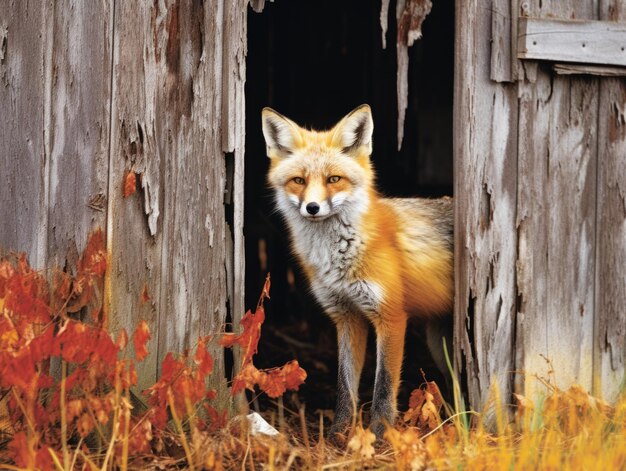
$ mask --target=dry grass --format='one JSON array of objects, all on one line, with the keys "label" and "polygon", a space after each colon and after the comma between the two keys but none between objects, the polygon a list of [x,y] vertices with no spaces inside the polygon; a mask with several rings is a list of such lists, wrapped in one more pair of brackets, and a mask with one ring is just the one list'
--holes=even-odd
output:
[{"label": "dry grass", "polygon": [[[458,413],[429,432],[413,427],[398,426],[387,432],[385,443],[373,443],[373,437],[357,426],[354,436],[337,445],[329,443],[320,434],[320,425],[312,422],[303,425],[302,414],[287,410],[280,437],[275,439],[259,436],[252,436],[241,427],[229,428],[207,439],[198,452],[198,464],[203,463],[207,469],[417,469],[521,470],[532,469],[577,470],[582,469],[615,470],[626,469],[626,399],[624,395],[613,407],[591,396],[576,385],[565,391],[551,387],[545,398],[533,401],[520,397],[515,412],[508,414],[495,397],[490,406],[499,411],[494,424],[484,424],[480,415]],[[462,418],[472,415],[474,426]]]},{"label": "dry grass", "polygon": [[[25,257],[0,261],[0,469],[90,470],[167,469],[304,469],[319,470],[342,469],[444,469],[569,470],[588,469],[613,470],[626,469],[626,393],[613,406],[593,397],[577,385],[562,391],[547,381],[528,377],[526,381],[541,381],[546,395],[532,398],[516,395],[516,406],[505,405],[494,387],[487,414],[466,410],[457,380],[453,382],[453,404],[445,404],[435,383],[426,383],[411,395],[408,411],[400,415],[400,422],[387,431],[384,441],[376,442],[373,433],[354,423],[351,435],[324,439],[324,414],[306,414],[295,393],[291,402],[282,397],[285,391],[297,389],[307,375],[295,360],[279,368],[257,369],[252,361],[258,345],[264,314],[262,303],[269,291],[269,277],[255,311],[245,314],[240,333],[217,336],[222,345],[242,348],[241,372],[233,379],[231,405],[243,396],[236,391],[258,391],[277,398],[262,414],[280,432],[274,437],[253,433],[243,415],[226,420],[226,410],[206,383],[214,365],[206,347],[209,337],[200,338],[193,350],[184,355],[166,354],[160,379],[146,391],[146,405],[132,391],[137,382],[134,364],[146,356],[150,334],[144,322],[132,334],[133,358],[126,352],[131,343],[125,331],[118,332],[116,339],[108,332],[100,309],[93,308],[107,263],[101,232],[92,235],[75,277],[56,271],[51,282],[28,266]],[[74,318],[77,311],[92,312],[86,323]],[[51,373],[53,362],[60,367],[60,372]]]}]

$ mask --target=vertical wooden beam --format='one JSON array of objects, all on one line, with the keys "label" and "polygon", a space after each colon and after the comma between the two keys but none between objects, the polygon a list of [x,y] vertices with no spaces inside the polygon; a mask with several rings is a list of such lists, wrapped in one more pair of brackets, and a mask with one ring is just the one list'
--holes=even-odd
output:
[{"label": "vertical wooden beam", "polygon": [[64,0],[47,4],[46,17],[51,29],[51,40],[43,42],[46,48],[46,81],[48,86],[45,132],[49,149],[49,167],[48,266],[74,267],[86,243],[88,233],[97,227],[105,229],[107,204],[110,103],[110,85],[112,42],[112,1],[108,0],[91,4]]},{"label": "vertical wooden beam", "polygon": [[[525,84],[521,86],[520,120],[518,217],[519,237],[518,286],[520,299],[518,333],[519,369],[525,372],[526,393],[530,394],[538,384],[531,376],[536,374],[556,381],[556,385],[565,387],[575,383],[591,389],[595,236],[596,162],[597,79],[552,77],[541,68],[534,85]],[[554,365],[554,374],[548,373]]]},{"label": "vertical wooden beam", "polygon": [[[150,5],[143,3],[132,6],[126,2],[115,2],[112,80],[109,169],[107,243],[111,265],[107,275],[109,324],[112,331],[124,327],[131,335],[141,319],[145,319],[150,327],[152,339],[148,346],[150,354],[138,367],[140,389],[149,386],[157,377],[157,349],[159,337],[158,319],[161,275],[163,199],[164,162],[166,157],[158,139],[167,140],[167,136],[157,136],[155,121],[160,111],[157,107],[158,78],[165,75],[163,42],[166,12],[159,9],[159,4]],[[137,173],[137,192],[126,199],[123,195],[123,185],[127,172]],[[139,298],[143,291],[147,296]]]},{"label": "vertical wooden beam", "polygon": [[496,382],[504,398],[511,393],[513,367],[516,305],[515,286],[516,230],[515,226],[517,150],[517,96],[515,86],[496,83],[490,80],[490,16],[485,14],[484,1],[456,1],[455,77],[454,98],[454,164],[455,228],[455,364],[458,371],[465,377],[472,407],[479,409],[484,405],[491,383]]},{"label": "vertical wooden beam", "polygon": [[491,10],[491,65],[490,79],[499,82],[508,82],[513,81],[514,73],[512,72],[514,55],[512,58],[512,11],[511,0],[493,0]]},{"label": "vertical wooden beam", "polygon": [[[163,211],[159,335],[159,358],[169,351],[182,351],[195,345],[198,336],[221,331],[226,315],[226,244],[224,196],[225,186],[225,161],[222,149],[222,130],[220,125],[223,99],[221,70],[223,41],[223,2],[198,3],[190,1],[170,4],[164,21],[167,35],[163,35],[166,73],[159,77],[159,90],[157,94],[157,113],[154,122],[158,144],[164,154]],[[213,377],[223,376],[222,349],[217,347],[213,354],[219,355]]]},{"label": "vertical wooden beam", "polygon": [[245,259],[243,229],[244,201],[244,163],[245,141],[245,91],[247,40],[247,9],[234,2],[226,2],[224,20],[223,93],[222,114],[223,144],[222,148],[224,152],[233,154],[234,162],[234,171],[232,175],[232,198],[231,202],[233,214],[232,226],[233,248],[232,254],[226,254],[233,260],[232,269],[232,288],[229,294],[232,321],[236,326],[245,312],[244,300],[245,280]]},{"label": "vertical wooden beam", "polygon": [[[596,270],[594,348],[594,394],[602,396],[609,401],[614,401],[625,386],[626,372],[626,283],[624,279],[624,270],[626,266],[626,83],[624,79],[602,78],[600,86],[598,121],[598,161],[596,243]],[[626,6],[623,2],[615,0],[600,1],[600,15],[602,20],[626,22]]]},{"label": "vertical wooden beam", "polygon": [[[227,249],[232,244],[226,225],[225,195],[226,185],[226,162],[224,151],[233,152],[235,161],[234,202],[235,266],[234,275],[240,289],[231,299],[239,308],[243,303],[243,244],[242,240],[243,182],[243,82],[245,78],[245,6],[234,2],[196,2],[184,0],[130,7],[122,1],[116,4],[115,56],[113,70],[113,101],[110,192],[109,244],[113,260],[111,275],[111,318],[120,325],[132,329],[142,317],[149,322],[153,335],[151,354],[145,362],[141,375],[146,384],[156,375],[160,361],[168,351],[180,352],[193,347],[199,335],[216,334],[222,330],[226,314],[227,292],[226,266],[232,262],[233,253]],[[139,174],[138,192],[125,200],[122,194],[123,179],[129,171]],[[215,371],[213,375],[217,382],[224,381],[223,349],[214,344]],[[144,287],[150,298],[147,302],[139,300]]]},{"label": "vertical wooden beam", "polygon": [[[534,379],[535,375],[549,379],[559,387],[567,387],[575,382],[591,390],[594,305],[594,274],[596,239],[596,194],[598,82],[595,78],[553,76],[550,67],[539,67],[532,81],[520,82],[518,218],[518,258],[517,267],[518,309],[516,369],[526,374],[518,378],[518,387],[532,397],[541,385]],[[591,2],[583,1],[566,4],[558,2],[528,3],[529,14],[536,16],[572,17],[583,18],[594,13]]]},{"label": "vertical wooden beam", "polygon": [[0,251],[22,251],[27,253],[33,266],[42,269],[46,260],[47,236],[47,168],[50,157],[44,144],[47,134],[44,130],[44,42],[41,38],[47,38],[47,26],[45,12],[50,2],[43,3],[13,2],[1,0],[0,6],[0,107],[3,117],[0,123],[0,217]]}]

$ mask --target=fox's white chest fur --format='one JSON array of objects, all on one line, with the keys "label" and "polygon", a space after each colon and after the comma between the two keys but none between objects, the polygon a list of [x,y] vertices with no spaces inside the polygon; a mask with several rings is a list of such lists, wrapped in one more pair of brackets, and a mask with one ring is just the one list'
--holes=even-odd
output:
[{"label": "fox's white chest fur", "polygon": [[303,218],[291,207],[282,207],[291,231],[294,249],[312,271],[311,288],[316,298],[326,312],[331,316],[359,312],[369,317],[376,316],[383,298],[382,288],[377,284],[362,277],[365,242],[358,227],[362,211],[366,208],[362,200],[358,207],[345,207],[341,213],[321,221],[310,221]]}]

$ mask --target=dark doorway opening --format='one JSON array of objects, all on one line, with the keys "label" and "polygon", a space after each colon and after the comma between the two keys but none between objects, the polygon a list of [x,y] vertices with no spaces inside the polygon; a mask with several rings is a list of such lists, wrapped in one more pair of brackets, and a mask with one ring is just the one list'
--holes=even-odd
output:
[{"label": "dark doorway opening", "polygon": [[[423,38],[410,48],[409,93],[403,147],[397,152],[397,104],[396,95],[395,4],[391,4],[386,50],[382,49],[379,2],[321,0],[316,2],[278,0],[267,4],[262,14],[249,11],[246,95],[245,229],[246,245],[246,306],[254,306],[268,270],[272,275],[272,300],[266,303],[267,317],[256,361],[260,367],[275,366],[296,358],[310,375],[298,395],[309,411],[332,408],[335,402],[336,358],[335,329],[309,294],[305,281],[290,253],[286,231],[279,216],[274,213],[272,196],[266,184],[267,160],[260,122],[261,108],[269,106],[304,126],[320,129],[329,128],[356,106],[366,102],[372,106],[375,127],[373,160],[381,193],[391,196],[452,196],[452,120],[454,21],[454,2],[435,2],[423,26]],[[408,333],[399,408],[406,408],[409,392],[423,382],[422,369],[428,379],[444,382],[429,356],[420,328],[411,328]],[[362,400],[369,401],[373,385],[375,349],[369,348],[361,385]]]}]

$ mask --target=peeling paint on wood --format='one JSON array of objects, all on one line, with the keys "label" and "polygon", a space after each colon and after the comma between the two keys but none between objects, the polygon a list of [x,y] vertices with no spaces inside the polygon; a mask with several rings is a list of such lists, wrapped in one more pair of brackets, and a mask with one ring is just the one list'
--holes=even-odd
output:
[{"label": "peeling paint on wood", "polygon": [[386,37],[388,29],[388,20],[389,0],[382,0],[381,3],[380,17],[381,33],[382,48],[386,50]]},{"label": "peeling paint on wood", "polygon": [[[480,13],[481,7],[477,1],[456,3],[455,151],[456,250],[455,365],[465,376],[472,407],[483,408],[492,380],[498,382],[505,398],[510,394],[511,379],[516,370],[515,388],[531,397],[543,387],[533,378],[538,374],[564,389],[575,382],[610,400],[615,399],[624,379],[626,357],[626,288],[623,271],[626,261],[626,85],[619,79],[585,75],[556,75],[550,64],[524,62],[517,86],[487,81],[486,74],[500,81],[508,78],[505,46],[489,44],[488,26]],[[520,3],[521,13],[535,17],[598,20],[598,5],[592,1],[562,2],[539,0]],[[626,11],[619,1],[607,0],[599,3],[600,20],[624,21]],[[506,22],[495,22],[498,29],[507,30]],[[517,12],[517,2],[512,2],[511,13]],[[491,48],[491,64],[486,62]]]},{"label": "peeling paint on wood", "polygon": [[232,273],[226,273],[233,278],[232,288],[229,292],[229,304],[233,323],[237,326],[245,311],[244,300],[245,278],[245,249],[243,231],[244,199],[244,162],[245,140],[245,68],[247,49],[247,25],[246,10],[238,7],[236,3],[227,2],[225,10],[224,31],[224,62],[223,89],[225,93],[222,102],[222,116],[223,122],[222,133],[222,150],[226,153],[232,153],[234,160],[234,172],[229,176],[233,195],[229,210],[232,211],[232,253],[226,256],[232,259]]},{"label": "peeling paint on wood", "polygon": [[[199,335],[221,332],[227,309],[227,258],[235,256],[228,251],[224,197],[226,181],[225,150],[234,150],[240,166],[243,161],[243,82],[245,78],[245,9],[229,2],[171,2],[164,6],[146,4],[139,13],[126,4],[117,4],[112,128],[110,221],[111,225],[111,245],[114,249],[112,276],[112,317],[130,328],[140,317],[147,317],[158,334],[153,342],[152,353],[144,363],[144,377],[157,375],[158,361],[169,351],[182,351],[193,346]],[[235,277],[243,285],[242,227],[243,195],[243,167],[235,175],[234,207],[237,227],[234,231],[237,254]],[[125,201],[119,189],[125,171],[130,168],[141,174],[141,190]],[[215,379],[224,375],[221,348],[215,346],[212,352],[216,359]],[[152,295],[152,302],[139,305],[136,295],[145,284]],[[242,310],[242,288],[230,300]]]}]

